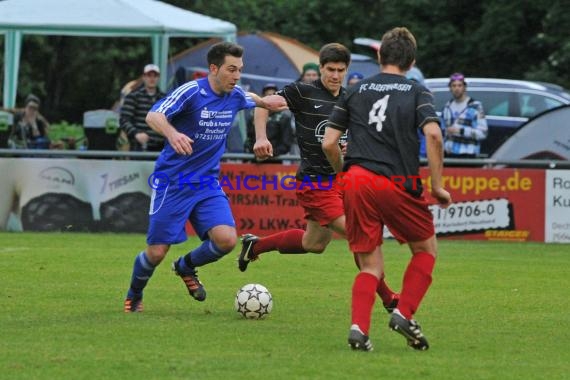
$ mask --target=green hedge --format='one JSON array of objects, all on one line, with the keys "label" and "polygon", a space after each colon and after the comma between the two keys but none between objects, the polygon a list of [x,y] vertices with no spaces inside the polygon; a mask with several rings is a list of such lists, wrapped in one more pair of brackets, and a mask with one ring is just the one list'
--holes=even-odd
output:
[{"label": "green hedge", "polygon": [[61,141],[64,143],[65,149],[82,149],[82,147],[86,145],[85,133],[82,125],[76,124],[71,124],[66,121],[62,121],[58,123],[51,124],[49,128],[48,135],[49,139],[53,142]]}]

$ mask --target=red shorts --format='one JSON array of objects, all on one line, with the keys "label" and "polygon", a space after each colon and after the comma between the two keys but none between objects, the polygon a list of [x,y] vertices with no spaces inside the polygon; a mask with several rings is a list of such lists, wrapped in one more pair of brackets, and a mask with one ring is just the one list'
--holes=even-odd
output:
[{"label": "red shorts", "polygon": [[342,192],[336,186],[330,186],[330,188],[321,189],[317,186],[317,182],[314,182],[314,186],[309,186],[304,182],[302,188],[296,190],[296,196],[305,212],[305,219],[318,222],[322,226],[327,226],[336,219],[344,215],[343,200]]},{"label": "red shorts", "polygon": [[[387,182],[385,186],[378,186],[379,175],[358,166],[351,166],[348,172],[352,176],[361,179],[358,186],[347,186],[344,190],[344,205],[346,217],[346,232],[351,252],[362,253],[371,252],[383,242],[383,229],[385,224],[400,243],[423,241],[429,238],[435,234],[432,214],[424,197],[415,198],[404,190]],[[389,178],[382,177],[386,182]]]}]

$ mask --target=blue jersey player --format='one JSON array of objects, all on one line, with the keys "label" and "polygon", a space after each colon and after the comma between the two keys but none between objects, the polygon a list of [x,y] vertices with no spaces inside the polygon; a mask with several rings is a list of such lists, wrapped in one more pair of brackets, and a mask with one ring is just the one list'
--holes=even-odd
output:
[{"label": "blue jersey player", "polygon": [[188,219],[203,243],[173,263],[173,270],[183,281],[191,297],[199,301],[205,301],[206,291],[198,278],[196,268],[216,261],[234,249],[237,241],[237,234],[228,199],[219,186],[212,186],[212,179],[218,177],[227,134],[238,111],[257,106],[276,111],[287,108],[283,98],[276,96],[260,97],[254,94],[245,92],[237,85],[243,66],[243,48],[233,43],[223,42],[212,46],[207,55],[209,70],[208,76],[182,85],[152,107],[146,118],[148,126],[166,137],[166,144],[156,162],[154,175],[149,181],[153,187],[149,213],[150,217],[147,238],[147,249],[136,256],[129,289],[124,304],[124,312],[135,312],[142,311],[143,290],[158,264],[163,260],[172,244],[180,243],[186,240],[185,223]]}]

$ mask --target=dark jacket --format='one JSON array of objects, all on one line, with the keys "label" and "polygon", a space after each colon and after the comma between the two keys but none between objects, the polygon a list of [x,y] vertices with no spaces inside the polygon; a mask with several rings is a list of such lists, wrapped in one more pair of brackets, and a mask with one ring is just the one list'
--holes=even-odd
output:
[{"label": "dark jacket", "polygon": [[[278,112],[271,112],[268,118],[266,130],[268,140],[272,144],[274,156],[286,154],[289,152],[294,142],[294,136],[291,121],[291,114],[289,110]],[[245,152],[249,153],[253,153],[253,147],[255,143],[255,128],[253,119],[253,115],[250,115],[247,125],[247,138],[244,145]]]},{"label": "dark jacket", "polygon": [[[127,94],[121,107],[120,118],[120,127],[128,136],[132,151],[140,151],[144,150],[155,151],[161,151],[164,145],[164,137],[153,130],[147,125],[145,120],[148,112],[154,104],[157,101],[166,95],[159,90],[153,95],[149,95],[144,86]],[[142,147],[135,139],[135,134],[143,132],[149,135],[149,141],[146,147]]]}]

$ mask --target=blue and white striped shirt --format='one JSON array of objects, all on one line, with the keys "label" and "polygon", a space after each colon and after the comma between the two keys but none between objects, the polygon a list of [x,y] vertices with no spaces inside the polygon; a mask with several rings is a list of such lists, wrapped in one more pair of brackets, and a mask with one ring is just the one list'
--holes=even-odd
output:
[{"label": "blue and white striped shirt", "polygon": [[482,102],[469,98],[466,107],[462,110],[458,112],[453,111],[451,105],[454,100],[448,101],[443,108],[442,115],[444,129],[454,126],[460,127],[460,134],[454,136],[447,132],[445,135],[444,149],[447,154],[464,155],[471,155],[476,156],[480,154],[480,142],[486,138],[488,133],[488,128],[483,109]]}]

